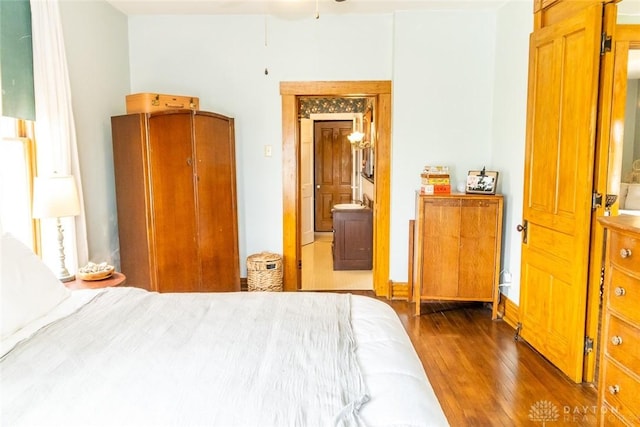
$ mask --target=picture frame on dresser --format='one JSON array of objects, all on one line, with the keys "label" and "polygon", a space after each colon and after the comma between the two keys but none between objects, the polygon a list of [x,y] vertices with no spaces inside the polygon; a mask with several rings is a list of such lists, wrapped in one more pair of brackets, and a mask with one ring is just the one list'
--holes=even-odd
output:
[{"label": "picture frame on dresser", "polygon": [[481,171],[473,170],[469,171],[468,174],[466,184],[466,193],[475,194],[486,194],[491,195],[496,193],[498,177],[498,171],[487,171],[483,168]]}]

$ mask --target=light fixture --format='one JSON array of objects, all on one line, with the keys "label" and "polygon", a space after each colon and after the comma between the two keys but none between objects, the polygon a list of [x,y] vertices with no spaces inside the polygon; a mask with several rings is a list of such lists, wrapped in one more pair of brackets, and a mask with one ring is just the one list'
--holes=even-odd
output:
[{"label": "light fixture", "polygon": [[347,136],[347,137],[352,144],[359,144],[364,138],[364,133],[357,131],[353,131],[352,133]]},{"label": "light fixture", "polygon": [[65,266],[64,243],[63,229],[60,219],[62,217],[76,216],[80,214],[80,207],[77,189],[73,176],[59,176],[55,175],[50,177],[36,177],[34,183],[33,211],[32,214],[34,218],[56,218],[57,222],[59,259],[59,267],[56,275],[59,280],[63,282],[74,280],[75,276],[70,274]]},{"label": "light fixture", "polygon": [[358,121],[356,117],[353,117],[353,128],[351,133],[347,137],[351,144],[355,148],[362,148],[362,142],[365,136],[365,135],[362,131],[362,124],[360,121],[360,126],[358,126]]}]

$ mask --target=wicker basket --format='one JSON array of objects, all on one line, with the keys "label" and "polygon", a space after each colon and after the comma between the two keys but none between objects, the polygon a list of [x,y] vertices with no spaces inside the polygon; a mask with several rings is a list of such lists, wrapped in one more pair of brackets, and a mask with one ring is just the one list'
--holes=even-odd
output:
[{"label": "wicker basket", "polygon": [[250,255],[247,259],[247,273],[248,291],[282,291],[283,286],[282,281],[283,277],[282,264],[282,259],[280,255],[268,252],[261,252],[261,253]]}]

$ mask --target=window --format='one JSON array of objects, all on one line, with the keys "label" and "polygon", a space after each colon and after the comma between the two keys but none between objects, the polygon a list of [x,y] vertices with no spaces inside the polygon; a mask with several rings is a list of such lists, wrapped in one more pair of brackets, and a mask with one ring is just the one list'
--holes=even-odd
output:
[{"label": "window", "polygon": [[36,173],[35,147],[33,122],[25,120],[2,117],[1,127],[2,139],[0,145],[0,221],[3,230],[11,233],[33,249],[36,253],[40,253],[38,222],[31,217],[31,207],[33,179]]}]

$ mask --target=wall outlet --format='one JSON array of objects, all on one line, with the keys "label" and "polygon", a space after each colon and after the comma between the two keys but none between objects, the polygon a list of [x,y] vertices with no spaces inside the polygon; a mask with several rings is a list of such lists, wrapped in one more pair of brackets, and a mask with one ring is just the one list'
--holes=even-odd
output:
[{"label": "wall outlet", "polygon": [[508,283],[512,283],[512,274],[509,272],[511,271],[505,270],[503,274],[503,279],[502,283],[506,284]]}]

